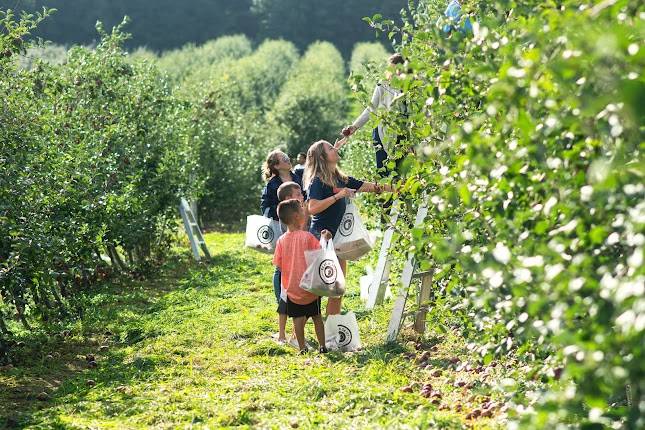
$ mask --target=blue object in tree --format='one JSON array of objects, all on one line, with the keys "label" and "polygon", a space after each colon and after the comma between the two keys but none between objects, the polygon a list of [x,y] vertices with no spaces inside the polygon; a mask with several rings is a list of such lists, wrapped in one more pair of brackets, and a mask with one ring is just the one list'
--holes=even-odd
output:
[{"label": "blue object in tree", "polygon": [[461,16],[462,12],[461,6],[458,0],[451,0],[448,5],[444,13],[445,18],[453,22],[444,24],[443,29],[444,33],[449,33],[453,30],[458,30],[464,33],[472,33],[472,25],[468,16],[460,27]]}]

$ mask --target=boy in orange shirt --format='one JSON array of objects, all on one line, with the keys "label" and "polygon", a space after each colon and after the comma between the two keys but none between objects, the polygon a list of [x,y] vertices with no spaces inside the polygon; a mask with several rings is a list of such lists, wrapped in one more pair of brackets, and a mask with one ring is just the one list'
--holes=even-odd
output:
[{"label": "boy in orange shirt", "polygon": [[[301,202],[294,199],[282,201],[278,206],[277,211],[281,222],[287,226],[288,231],[279,238],[274,252],[273,263],[281,270],[281,285],[286,292],[287,298],[286,302],[281,299],[278,310],[279,314],[286,314],[293,319],[295,332],[301,354],[307,352],[304,334],[304,329],[307,318],[312,318],[321,353],[326,353],[324,327],[321,315],[321,298],[300,288],[300,281],[307,268],[304,251],[309,250],[320,249],[320,242],[310,232],[302,230],[307,218]],[[329,231],[325,230],[320,233],[329,240],[332,236]]]},{"label": "boy in orange shirt", "polygon": [[[295,199],[302,203],[304,202],[304,198],[300,184],[290,181],[281,184],[277,190],[278,201],[281,202],[286,200]],[[286,311],[284,307],[278,306],[279,322],[278,343],[283,344],[287,344],[286,333],[286,324],[288,316],[286,315]],[[302,230],[308,230],[309,218],[305,208],[305,217],[307,220]],[[297,346],[292,342],[296,341],[295,336],[295,331],[288,342],[290,346]],[[280,293],[280,298],[287,299],[281,288]]]}]

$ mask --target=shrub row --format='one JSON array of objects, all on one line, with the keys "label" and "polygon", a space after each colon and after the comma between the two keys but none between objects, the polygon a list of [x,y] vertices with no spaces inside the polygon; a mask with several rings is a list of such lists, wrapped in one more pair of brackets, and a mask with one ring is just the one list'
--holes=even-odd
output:
[{"label": "shrub row", "polygon": [[337,137],[347,113],[347,91],[345,83],[345,68],[341,55],[335,47],[327,42],[318,42],[311,45],[298,64],[289,80],[282,90],[271,113],[271,117],[286,130],[286,146],[289,154],[293,155],[306,150],[315,141],[323,138],[333,141]]},{"label": "shrub row", "polygon": [[70,50],[65,64],[51,65],[40,62],[30,71],[19,69],[13,59],[29,46],[23,40],[44,16],[24,17],[17,22],[11,14],[1,12],[0,24],[4,30],[0,36],[0,101],[0,161],[3,167],[0,184],[0,332],[8,334],[7,322],[15,316],[28,328],[30,317],[39,316],[48,321],[68,314],[94,281],[103,277],[110,271],[143,271],[162,256],[176,230],[177,200],[196,191],[192,178],[197,166],[189,137],[190,117],[186,108],[172,97],[167,85],[155,68],[141,64],[128,64],[121,48],[125,36],[118,27],[109,35],[99,27],[102,39],[94,51],[78,47]]},{"label": "shrub row", "polygon": [[[56,322],[81,312],[92,284],[117,271],[143,275],[163,258],[177,230],[177,204],[181,196],[199,200],[201,219],[230,228],[255,211],[262,183],[260,164],[270,149],[290,146],[294,153],[321,136],[330,138],[340,129],[346,110],[343,61],[336,49],[326,42],[313,45],[301,59],[292,43],[269,40],[252,51],[248,40],[241,36],[227,37],[158,56],[144,49],[129,55],[122,49],[127,36],[119,25],[109,35],[98,25],[101,41],[93,48],[37,47],[24,40],[50,12],[18,19],[9,11],[0,13],[0,100],[0,161],[3,167],[0,183],[0,338],[17,330],[16,321],[29,328],[36,321]],[[302,101],[315,86],[314,97],[288,112],[291,101]],[[45,61],[30,57],[43,54]],[[320,117],[310,117],[310,108]]]},{"label": "shrub row", "polygon": [[[634,2],[618,1],[592,3],[525,1],[470,2],[474,34],[442,32],[439,2],[421,2],[408,24],[399,29],[384,21],[373,20],[374,28],[394,33],[413,70],[393,83],[406,91],[412,116],[404,124],[391,113],[379,115],[381,120],[408,133],[417,155],[402,165],[401,197],[412,205],[427,199],[431,213],[420,228],[409,229],[400,252],[415,252],[422,269],[434,269],[437,300],[431,315],[437,326],[452,329],[456,325],[471,341],[470,347],[486,364],[496,356],[513,354],[520,362],[522,374],[499,385],[517,405],[509,417],[523,428],[544,428],[571,425],[575,428],[640,428],[644,427],[645,359],[644,353],[645,309],[643,249],[645,241],[645,165],[642,152],[645,52],[642,47],[645,10]],[[403,158],[408,148],[402,147],[393,157]]]}]

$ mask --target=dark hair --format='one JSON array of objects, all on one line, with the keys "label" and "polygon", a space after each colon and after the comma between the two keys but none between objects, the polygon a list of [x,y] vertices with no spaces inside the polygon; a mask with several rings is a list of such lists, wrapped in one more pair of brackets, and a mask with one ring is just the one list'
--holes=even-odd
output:
[{"label": "dark hair", "polygon": [[394,53],[396,54],[392,54],[388,59],[388,64],[393,65],[400,64],[404,64],[405,62],[405,60],[403,56],[399,53]]},{"label": "dark hair", "polygon": [[278,204],[277,211],[280,221],[288,226],[294,222],[294,216],[302,210],[302,205],[298,200],[294,199],[288,199],[290,200],[283,201]]},{"label": "dark hair", "polygon": [[288,198],[292,194],[295,189],[301,189],[300,184],[299,186],[296,182],[288,181],[290,182],[285,182],[278,187],[277,193],[278,199],[279,201],[283,201]]},{"label": "dark hair", "polygon": [[300,153],[298,153],[297,157],[299,158],[301,157],[306,158],[306,153],[302,152]]}]

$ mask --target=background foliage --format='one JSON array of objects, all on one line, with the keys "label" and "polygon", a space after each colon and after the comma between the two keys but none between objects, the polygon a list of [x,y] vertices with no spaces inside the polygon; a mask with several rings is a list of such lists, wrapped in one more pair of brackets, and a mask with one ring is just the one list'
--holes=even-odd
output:
[{"label": "background foliage", "polygon": [[[645,240],[643,129],[645,9],[636,3],[620,0],[596,3],[527,1],[465,2],[464,9],[474,23],[472,34],[442,32],[443,1],[420,1],[400,24],[374,16],[371,26],[391,36],[409,62],[392,84],[404,90],[410,113],[407,120],[382,111],[344,148],[345,168],[355,176],[373,177],[369,130],[379,119],[409,138],[389,160],[402,159],[399,197],[409,209],[427,201],[431,209],[423,227],[410,229],[408,212],[399,225],[398,257],[414,252],[422,269],[434,270],[435,300],[430,317],[439,331],[458,328],[485,365],[499,355],[517,358],[516,377],[500,379],[498,389],[514,397],[511,426],[530,428],[553,426],[643,428],[645,298],[643,252]],[[126,38],[119,28],[107,35],[99,26],[101,41],[94,49],[75,47],[48,64],[31,58],[23,69],[16,60],[31,47],[27,39],[42,17],[17,18],[2,12],[0,40],[0,161],[4,167],[0,182],[0,360],[6,360],[7,338],[15,325],[57,321],[84,307],[84,291],[114,270],[142,275],[162,257],[176,227],[176,206],[179,196],[198,197],[203,220],[231,225],[255,211],[260,186],[260,161],[276,145],[294,154],[319,138],[333,139],[342,125],[365,106],[382,71],[381,49],[358,46],[355,58],[374,58],[375,66],[351,66],[357,102],[350,110],[345,79],[345,65],[339,51],[328,42],[314,43],[299,57],[300,42],[267,41],[255,49],[249,37],[233,36],[161,55],[143,49],[128,57],[123,48]],[[252,13],[270,13],[273,2],[253,2]]]},{"label": "background foliage", "polygon": [[129,29],[134,36],[127,44],[128,49],[143,46],[157,52],[165,51],[179,48],[186,44],[200,44],[224,35],[243,34],[257,43],[267,39],[285,39],[295,44],[302,53],[312,43],[319,40],[328,41],[336,46],[348,59],[356,42],[374,40],[374,31],[360,21],[364,17],[380,13],[386,16],[397,16],[400,9],[407,7],[407,0],[327,0],[323,2],[308,0],[185,0],[180,3],[168,0],[85,0],[81,2],[70,0],[2,0],[0,7],[38,11],[44,6],[58,9],[57,13],[38,27],[35,34],[59,44],[90,44],[98,39],[92,27],[97,20],[101,20],[109,28],[119,23],[126,14],[133,19]]},{"label": "background foliage", "polygon": [[313,44],[301,59],[294,44],[281,40],[268,40],[254,49],[247,36],[230,36],[159,55],[141,48],[129,56],[123,48],[128,36],[119,25],[109,34],[97,25],[100,42],[95,48],[32,44],[31,33],[50,18],[48,13],[17,18],[9,11],[1,12],[0,62],[2,103],[0,160],[5,169],[0,180],[1,279],[0,332],[9,335],[15,319],[28,328],[36,321],[53,321],[83,312],[85,294],[94,283],[115,272],[143,275],[162,258],[177,227],[176,209],[180,196],[198,201],[200,218],[207,224],[233,229],[250,213],[257,213],[262,185],[261,164],[269,151],[279,146],[294,154],[320,138],[333,139],[343,124],[347,109],[344,61],[337,49],[327,42]]},{"label": "background foliage", "polygon": [[320,139],[334,140],[342,128],[347,109],[347,91],[345,83],[345,67],[341,56],[334,46],[326,42],[319,42],[310,46],[298,64],[289,80],[281,92],[271,113],[271,118],[281,125],[285,131],[286,147],[287,152],[293,156],[300,152],[305,152],[312,143]]},{"label": "background foliage", "polygon": [[[378,29],[394,32],[403,43],[398,47],[408,59],[414,73],[402,74],[393,84],[405,90],[411,112],[409,122],[382,112],[380,119],[410,136],[406,146],[416,149],[417,158],[408,158],[402,167],[401,196],[407,204],[417,205],[426,198],[431,210],[422,228],[409,229],[400,251],[415,252],[423,269],[434,268],[436,287],[434,316],[446,328],[458,325],[471,340],[470,349],[480,354],[485,364],[497,356],[515,354],[535,383],[517,384],[521,377],[500,381],[499,389],[517,393],[513,419],[523,428],[541,428],[566,424],[584,428],[639,428],[643,426],[645,298],[643,254],[645,215],[644,163],[642,153],[645,54],[642,48],[645,11],[633,2],[470,2],[464,10],[473,12],[474,34],[441,32],[441,3],[423,2],[402,28],[380,19],[372,23]],[[404,145],[392,158],[402,158],[407,151]],[[372,89],[359,92],[365,102]]]},{"label": "background foliage", "polygon": [[176,210],[178,198],[196,191],[197,182],[190,180],[196,167],[189,138],[189,117],[186,108],[172,98],[167,85],[155,68],[144,64],[129,65],[121,48],[125,36],[117,27],[112,34],[101,31],[102,41],[94,51],[79,47],[70,50],[64,64],[55,66],[40,61],[31,71],[18,69],[12,57],[26,50],[28,43],[22,39],[42,17],[24,18],[16,22],[11,15],[3,12],[0,21],[4,31],[0,36],[0,75],[0,92],[2,101],[0,139],[3,173],[0,177],[0,271],[1,275],[0,330],[4,335],[9,331],[4,321],[14,313],[27,328],[29,317],[39,316],[45,320],[62,316],[82,300],[83,293],[91,283],[105,276],[112,270],[144,271],[163,254],[176,230]]}]

